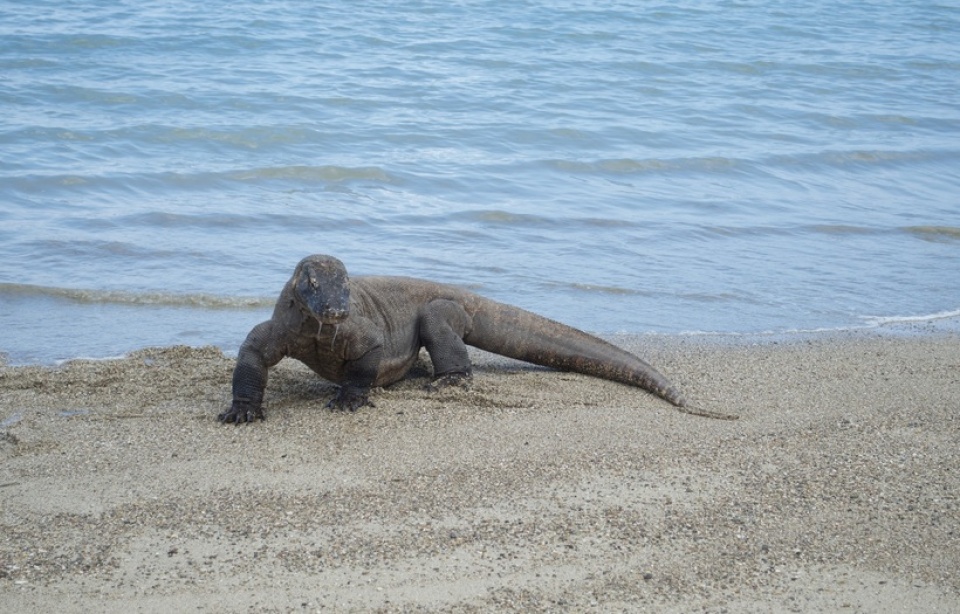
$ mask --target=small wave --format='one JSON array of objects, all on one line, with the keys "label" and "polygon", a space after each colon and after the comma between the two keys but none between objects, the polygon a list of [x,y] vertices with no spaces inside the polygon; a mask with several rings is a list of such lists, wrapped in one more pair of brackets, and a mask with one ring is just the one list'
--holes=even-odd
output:
[{"label": "small wave", "polygon": [[845,224],[821,224],[809,226],[809,229],[817,233],[832,235],[870,235],[882,233],[884,230],[876,228],[870,228],[862,226],[857,226]]},{"label": "small wave", "polygon": [[[449,215],[449,219],[460,220],[470,223],[493,225],[539,227],[560,227],[567,226],[607,228],[620,228],[638,226],[633,222],[612,218],[565,216],[554,215],[550,217],[541,215],[522,213],[516,213],[497,209],[483,210],[478,209],[460,212]],[[425,221],[433,222],[435,218],[420,216],[406,216],[411,223],[421,223]]]},{"label": "small wave", "polygon": [[138,127],[139,131],[153,131],[147,134],[153,139],[160,142],[177,144],[182,142],[219,143],[231,146],[254,150],[269,146],[302,144],[315,142],[318,137],[314,128],[308,126],[292,125],[274,125],[270,126],[260,126],[225,128],[217,129],[207,127],[199,128],[186,128],[159,126]]},{"label": "small wave", "polygon": [[929,314],[910,316],[859,316],[863,324],[801,328],[787,328],[780,330],[741,331],[715,331],[698,329],[681,331],[676,334],[683,337],[715,337],[719,338],[776,339],[798,335],[839,334],[867,331],[885,327],[894,327],[901,325],[946,321],[955,319],[960,320],[960,309]]},{"label": "small wave", "polygon": [[505,225],[514,226],[534,226],[538,227],[547,226],[553,226],[557,224],[555,220],[548,217],[530,214],[515,213],[501,210],[473,210],[454,214],[450,217],[459,218],[468,222],[475,222],[485,224]]},{"label": "small wave", "polygon": [[571,289],[584,292],[604,294],[619,296],[644,295],[644,293],[633,289],[606,285],[571,282],[572,283],[552,282],[546,282],[540,285],[549,288],[558,288]]},{"label": "small wave", "polygon": [[930,158],[928,152],[906,151],[858,150],[842,151],[824,152],[823,159],[833,165],[839,166],[854,165],[872,165],[893,164],[904,162],[922,161]]},{"label": "small wave", "polygon": [[589,173],[622,174],[626,175],[652,173],[693,171],[700,172],[711,172],[726,171],[736,167],[740,162],[734,159],[722,157],[699,157],[697,158],[660,159],[606,159],[586,162],[571,160],[546,160],[546,164],[557,170],[574,173]]},{"label": "small wave", "polygon": [[746,226],[742,227],[726,226],[705,226],[696,232],[702,235],[710,235],[722,237],[734,237],[747,236],[751,237],[772,236],[788,236],[796,233],[796,229],[787,227],[761,226]]},{"label": "small wave", "polygon": [[7,295],[27,297],[47,297],[89,304],[112,304],[140,306],[190,307],[208,309],[257,309],[274,306],[275,298],[263,297],[235,297],[200,293],[184,294],[157,292],[137,292],[79,289],[42,286],[23,284],[0,283],[0,295]]},{"label": "small wave", "polygon": [[374,181],[386,183],[398,183],[397,179],[381,168],[377,167],[308,166],[297,165],[291,166],[258,168],[231,172],[225,174],[226,178],[245,182],[263,180],[284,180],[334,182],[343,182],[361,180]]},{"label": "small wave", "polygon": [[878,327],[888,325],[928,322],[957,318],[960,318],[960,309],[956,310],[944,311],[931,314],[927,314],[911,316],[861,316],[866,325],[870,327]]},{"label": "small wave", "polygon": [[845,224],[815,224],[809,225],[757,226],[752,225],[739,227],[735,226],[723,226],[705,225],[694,232],[700,235],[707,236],[732,237],[759,237],[794,236],[810,234],[815,235],[842,236],[863,236],[884,235],[894,231],[885,228],[860,226]]},{"label": "small wave", "polygon": [[[96,230],[122,227],[151,229],[162,228],[178,229],[185,228],[218,229],[232,229],[241,230],[251,228],[260,229],[271,227],[286,229],[301,229],[313,227],[328,227],[335,224],[339,227],[357,227],[370,225],[370,221],[357,218],[337,217],[318,215],[312,216],[280,213],[251,215],[230,213],[204,213],[192,214],[152,211],[107,219],[81,219],[71,222],[74,227]],[[109,253],[122,253],[118,246],[129,249],[124,243],[107,247]]]},{"label": "small wave", "polygon": [[927,241],[937,242],[960,241],[960,228],[947,226],[911,226],[904,229],[907,232]]},{"label": "small wave", "polygon": [[86,50],[120,48],[126,46],[130,46],[136,42],[134,38],[110,35],[84,34],[61,39],[60,43],[63,47],[68,48],[72,47]]},{"label": "small wave", "polygon": [[201,171],[188,173],[163,171],[155,173],[118,173],[81,175],[37,172],[10,178],[7,184],[17,191],[25,193],[45,192],[58,188],[76,189],[79,185],[89,189],[116,189],[120,186],[132,191],[147,186],[152,192],[161,188],[164,184],[182,189],[202,189],[224,183],[238,182],[245,184],[256,184],[272,181],[295,182],[307,184],[341,184],[359,181],[364,181],[398,185],[402,180],[378,167],[304,166],[282,166],[205,172]]},{"label": "small wave", "polygon": [[903,164],[921,164],[929,162],[952,160],[957,155],[953,152],[926,150],[908,150],[904,151],[890,150],[826,150],[817,153],[794,155],[776,156],[768,160],[768,166],[790,167],[798,165],[802,166],[838,168],[888,166],[897,166]]}]

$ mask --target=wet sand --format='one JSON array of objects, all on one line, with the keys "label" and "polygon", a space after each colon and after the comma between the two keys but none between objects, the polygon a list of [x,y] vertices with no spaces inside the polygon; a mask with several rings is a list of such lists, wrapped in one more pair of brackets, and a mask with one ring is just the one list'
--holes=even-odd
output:
[{"label": "wet sand", "polygon": [[75,361],[56,368],[1,367],[0,376],[0,610],[7,612],[595,611],[716,612],[958,612],[960,603],[960,335],[906,336],[800,337],[762,344],[705,342],[697,338],[639,337],[621,343],[659,367],[698,407],[741,415],[736,422],[690,416],[635,388],[480,355],[472,389],[426,393],[427,371],[373,395],[376,406],[350,415],[321,409],[333,388],[287,360],[271,373],[266,422],[243,426],[221,425],[214,418],[228,403],[232,361],[215,349],[152,348],[115,361]]}]

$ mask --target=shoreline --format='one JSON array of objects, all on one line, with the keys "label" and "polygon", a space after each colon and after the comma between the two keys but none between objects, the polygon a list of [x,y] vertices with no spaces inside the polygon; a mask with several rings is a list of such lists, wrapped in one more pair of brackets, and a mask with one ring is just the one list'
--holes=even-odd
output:
[{"label": "shoreline", "polygon": [[[652,331],[640,333],[619,332],[607,333],[586,332],[617,344],[632,345],[652,338],[657,345],[670,344],[674,340],[690,341],[707,345],[744,346],[799,343],[809,339],[836,340],[840,341],[874,337],[903,339],[960,335],[960,309],[921,316],[878,318],[881,322],[852,327],[737,332],[701,331],[669,332]],[[103,356],[80,356],[36,361],[12,361],[8,352],[0,348],[0,367],[26,367],[57,368],[74,361],[100,361],[121,360],[135,353],[162,348],[183,346],[195,348],[216,347],[229,358],[236,358],[239,342],[232,344],[197,344],[149,345],[132,350]],[[241,342],[245,335],[237,334]],[[477,357],[485,353],[478,351]]]},{"label": "shoreline", "polygon": [[[38,294],[0,294],[0,323],[8,332],[0,349],[0,366],[55,366],[71,360],[106,360],[121,357],[139,349],[177,344],[197,347],[216,346],[233,356],[251,328],[271,315],[270,307],[250,307],[258,301],[271,304],[273,300],[200,294],[185,295],[179,303],[165,294],[41,288]],[[744,342],[763,341],[771,338],[788,340],[795,336],[873,333],[898,335],[960,333],[960,309],[949,309],[920,315],[890,316],[846,316],[826,327],[740,331],[722,331],[673,329],[668,319],[668,330],[647,330],[643,332],[597,329],[581,324],[577,327],[602,337],[614,339],[692,337],[709,341],[730,338]],[[72,325],[69,345],[65,346],[61,332],[42,325],[46,321],[69,321]],[[86,302],[60,295],[84,297],[91,293],[114,300]],[[561,321],[576,326],[575,314],[568,314]],[[534,305],[518,305],[539,313]],[[100,334],[104,330],[112,331],[111,335]],[[594,324],[602,326],[603,318]]]},{"label": "shoreline", "polygon": [[479,352],[472,388],[425,393],[426,371],[372,395],[376,406],[350,414],[321,410],[332,389],[295,362],[285,361],[270,374],[266,422],[238,426],[217,424],[215,414],[227,403],[233,361],[216,348],[150,348],[114,360],[68,361],[57,367],[1,366],[0,374],[0,601],[15,611],[365,611],[608,610],[782,612],[950,611],[960,609],[960,382],[960,336],[950,331],[925,332],[909,335],[850,333],[739,343],[666,335],[607,336],[656,366],[699,406],[741,415],[734,423],[690,416],[633,387],[534,367]]}]

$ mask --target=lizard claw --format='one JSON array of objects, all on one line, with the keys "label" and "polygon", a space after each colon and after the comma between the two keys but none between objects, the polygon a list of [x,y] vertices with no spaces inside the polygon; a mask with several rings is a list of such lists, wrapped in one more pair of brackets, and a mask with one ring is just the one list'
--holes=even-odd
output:
[{"label": "lizard claw", "polygon": [[468,372],[450,372],[437,377],[430,383],[425,386],[428,391],[435,392],[447,387],[459,387],[464,389],[468,388],[472,380],[472,374]]},{"label": "lizard claw", "polygon": [[217,418],[220,422],[237,424],[266,419],[265,418],[262,406],[249,403],[251,402],[240,400],[234,400],[230,409],[219,414]]},{"label": "lizard claw", "polygon": [[359,390],[345,386],[342,386],[335,397],[328,402],[326,407],[332,410],[348,411],[353,412],[364,406],[376,407],[369,399],[367,390]]}]

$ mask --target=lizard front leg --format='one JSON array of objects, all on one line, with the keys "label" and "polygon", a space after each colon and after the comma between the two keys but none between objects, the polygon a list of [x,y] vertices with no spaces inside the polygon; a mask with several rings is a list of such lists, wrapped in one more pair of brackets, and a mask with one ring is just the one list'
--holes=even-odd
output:
[{"label": "lizard front leg", "polygon": [[233,400],[230,408],[218,415],[218,420],[227,423],[238,423],[251,422],[264,419],[262,402],[268,378],[268,369],[276,364],[283,357],[283,353],[274,337],[275,333],[272,321],[267,321],[256,326],[249,334],[240,349],[232,381]]},{"label": "lizard front leg", "polygon": [[327,407],[331,409],[346,411],[355,411],[361,407],[374,404],[369,400],[369,392],[376,378],[383,352],[383,345],[377,345],[359,357],[345,362],[343,378],[338,392],[335,397],[328,402]]}]

